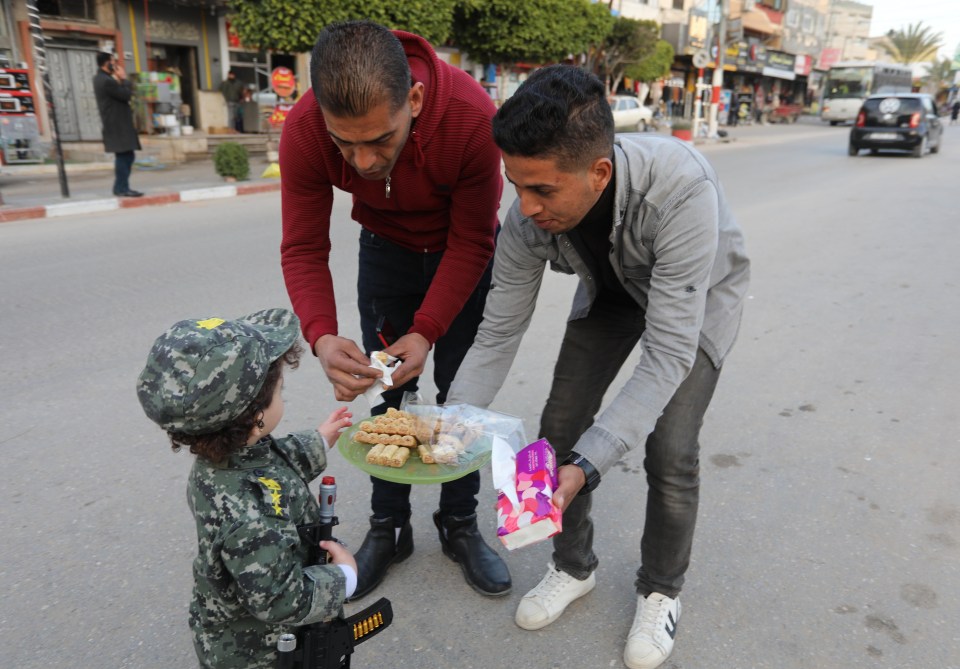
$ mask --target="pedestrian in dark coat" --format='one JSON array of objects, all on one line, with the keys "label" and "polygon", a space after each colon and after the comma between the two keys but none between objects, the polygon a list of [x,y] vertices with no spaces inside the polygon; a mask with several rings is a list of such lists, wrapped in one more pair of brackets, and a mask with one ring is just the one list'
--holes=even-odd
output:
[{"label": "pedestrian in dark coat", "polygon": [[133,94],[133,84],[127,79],[124,67],[116,61],[112,54],[102,52],[97,54],[97,63],[100,69],[93,79],[94,90],[102,123],[102,135],[106,152],[115,153],[115,182],[113,188],[113,195],[125,197],[139,197],[144,194],[130,189],[129,179],[136,151],[141,148],[137,132],[134,126],[130,100]]}]

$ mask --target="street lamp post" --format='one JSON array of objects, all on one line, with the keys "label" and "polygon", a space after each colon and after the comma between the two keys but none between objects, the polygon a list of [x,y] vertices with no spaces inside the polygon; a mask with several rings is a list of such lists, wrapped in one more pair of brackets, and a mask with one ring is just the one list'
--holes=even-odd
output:
[{"label": "street lamp post", "polygon": [[717,37],[717,53],[712,82],[712,92],[709,110],[708,136],[712,138],[718,137],[718,113],[722,87],[724,60],[726,45],[726,17],[728,9],[728,0],[719,0],[720,12],[719,27]]},{"label": "street lamp post", "polygon": [[27,0],[26,4],[31,35],[32,35],[36,66],[42,79],[44,94],[49,108],[55,146],[58,172],[61,194],[62,198],[69,198],[70,194],[67,180],[53,91],[46,58],[45,40],[43,34],[36,0]]}]

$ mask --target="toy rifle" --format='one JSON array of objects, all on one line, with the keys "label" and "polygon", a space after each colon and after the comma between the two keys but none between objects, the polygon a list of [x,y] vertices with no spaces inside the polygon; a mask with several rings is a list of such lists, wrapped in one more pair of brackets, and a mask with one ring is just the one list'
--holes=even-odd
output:
[{"label": "toy rifle", "polygon": [[[319,622],[299,627],[296,634],[289,633],[281,634],[277,643],[278,657],[278,669],[349,669],[351,657],[355,646],[369,639],[391,623],[393,616],[391,603],[387,598],[381,598],[375,603],[349,618],[338,617],[328,622]],[[327,564],[327,553],[318,547],[320,541],[333,540],[332,528],[340,522],[334,514],[334,504],[336,496],[336,484],[333,476],[324,476],[321,481],[319,497],[320,505],[320,518],[318,523],[298,526],[298,532],[302,541],[311,549],[309,564]]]}]

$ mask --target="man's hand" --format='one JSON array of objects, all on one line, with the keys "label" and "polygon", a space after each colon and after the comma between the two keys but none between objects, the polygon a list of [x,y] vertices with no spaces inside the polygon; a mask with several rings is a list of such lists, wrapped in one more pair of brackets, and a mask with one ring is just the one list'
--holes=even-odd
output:
[{"label": "man's hand", "polygon": [[565,511],[569,505],[586,483],[586,477],[582,468],[576,465],[565,465],[558,468],[558,486],[552,498],[554,504],[562,510],[560,511]]},{"label": "man's hand", "polygon": [[124,66],[118,62],[114,62],[114,74],[116,78],[120,81],[126,79],[126,72]]},{"label": "man's hand", "polygon": [[336,400],[341,401],[352,401],[372,386],[376,379],[381,376],[381,372],[370,367],[370,361],[352,340],[334,335],[323,335],[314,344],[314,350],[328,378],[334,387]]},{"label": "man's hand", "polygon": [[402,360],[403,364],[398,366],[392,377],[392,387],[399,387],[409,380],[421,374],[423,370],[427,356],[430,350],[430,343],[422,335],[415,333],[407,333],[383,351]]}]

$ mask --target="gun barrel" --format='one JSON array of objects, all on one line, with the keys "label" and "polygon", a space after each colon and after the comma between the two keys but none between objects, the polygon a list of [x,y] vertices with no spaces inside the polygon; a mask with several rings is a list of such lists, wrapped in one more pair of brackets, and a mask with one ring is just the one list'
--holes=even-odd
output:
[{"label": "gun barrel", "polygon": [[276,647],[278,652],[278,669],[293,669],[294,663],[294,652],[297,646],[297,639],[295,635],[290,633],[284,633],[279,636]]}]

